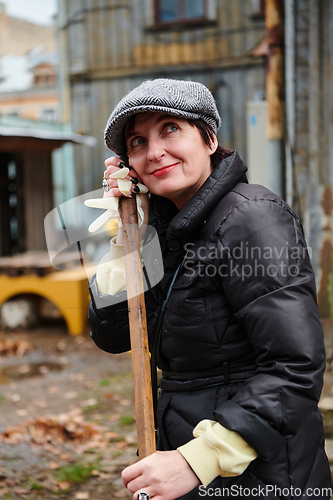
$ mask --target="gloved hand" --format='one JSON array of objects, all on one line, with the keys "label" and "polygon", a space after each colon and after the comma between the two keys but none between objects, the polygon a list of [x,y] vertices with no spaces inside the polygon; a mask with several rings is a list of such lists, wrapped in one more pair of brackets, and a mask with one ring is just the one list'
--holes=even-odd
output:
[{"label": "gloved hand", "polygon": [[[109,218],[115,218],[119,219],[119,227],[121,227],[119,208],[119,197],[103,197],[105,198],[91,199],[85,200],[84,203],[86,206],[94,208],[105,209],[106,211],[97,218],[88,228],[89,232],[95,232],[107,222]],[[139,228],[140,227],[148,222],[148,208],[149,204],[148,195],[144,194],[145,195],[137,195],[136,198]]]},{"label": "gloved hand", "polygon": [[[139,182],[139,178],[133,175],[129,175],[130,169],[117,158],[113,157],[105,161],[107,168],[104,176],[103,185],[105,191],[103,199],[93,199],[85,201],[85,205],[90,207],[107,209],[106,211],[95,220],[89,227],[89,231],[93,232],[97,230],[110,218],[118,218],[119,229],[117,237],[110,240],[110,252],[103,257],[97,267],[96,278],[99,293],[104,294],[114,295],[126,289],[125,262],[124,261],[124,249],[122,245],[122,237],[121,222],[119,212],[119,199],[120,195],[127,196],[135,195],[134,193],[145,193],[143,194],[136,194],[138,221],[140,229],[140,239],[143,239],[145,228],[148,221],[148,209],[149,205],[148,194],[148,188]],[[130,194],[132,187],[133,189],[132,194]],[[135,174],[134,170],[131,171]]]},{"label": "gloved hand", "polygon": [[96,276],[96,280],[99,293],[104,294],[114,295],[126,289],[125,261],[124,254],[124,249],[123,245],[116,245],[116,238],[113,238],[110,242],[110,252],[102,258],[97,267]]}]

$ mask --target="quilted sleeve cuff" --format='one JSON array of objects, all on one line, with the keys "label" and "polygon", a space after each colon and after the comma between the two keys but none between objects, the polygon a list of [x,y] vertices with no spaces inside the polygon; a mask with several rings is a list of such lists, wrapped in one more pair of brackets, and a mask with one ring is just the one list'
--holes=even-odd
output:
[{"label": "quilted sleeve cuff", "polygon": [[196,474],[203,485],[207,486],[213,479],[219,475],[226,477],[241,475],[253,459],[257,457],[256,453],[236,432],[230,431],[222,426],[217,422],[209,420],[202,420],[196,427],[193,432],[195,438],[177,449],[182,455]]}]

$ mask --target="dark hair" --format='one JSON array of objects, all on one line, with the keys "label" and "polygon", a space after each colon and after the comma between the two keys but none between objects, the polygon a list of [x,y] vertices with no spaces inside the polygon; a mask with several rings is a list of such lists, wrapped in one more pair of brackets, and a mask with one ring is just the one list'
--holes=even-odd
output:
[{"label": "dark hair", "polygon": [[[205,143],[208,147],[212,146],[215,136],[213,131],[201,118],[196,120],[188,120],[189,124],[197,127]],[[217,167],[221,162],[224,159],[230,156],[233,152],[233,150],[229,150],[225,149],[218,145],[217,149],[211,156],[211,162],[213,169]]]}]

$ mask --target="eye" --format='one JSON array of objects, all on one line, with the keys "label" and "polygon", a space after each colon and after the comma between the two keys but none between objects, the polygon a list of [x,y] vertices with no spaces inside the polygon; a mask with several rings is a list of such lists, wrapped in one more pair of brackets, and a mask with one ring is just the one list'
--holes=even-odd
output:
[{"label": "eye", "polygon": [[130,145],[131,147],[135,147],[140,145],[144,143],[145,142],[143,138],[139,137],[135,137],[135,138],[131,140]]},{"label": "eye", "polygon": [[178,130],[178,126],[174,124],[167,124],[164,130],[165,130],[166,133],[170,133]]}]

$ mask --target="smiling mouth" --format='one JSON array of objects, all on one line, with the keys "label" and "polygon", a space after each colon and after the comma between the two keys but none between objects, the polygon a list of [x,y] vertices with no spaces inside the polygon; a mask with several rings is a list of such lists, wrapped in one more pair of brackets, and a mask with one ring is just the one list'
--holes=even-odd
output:
[{"label": "smiling mouth", "polygon": [[151,173],[153,174],[150,174],[156,177],[162,176],[168,173],[175,168],[178,164],[179,163],[177,163],[164,167],[158,169]]}]

